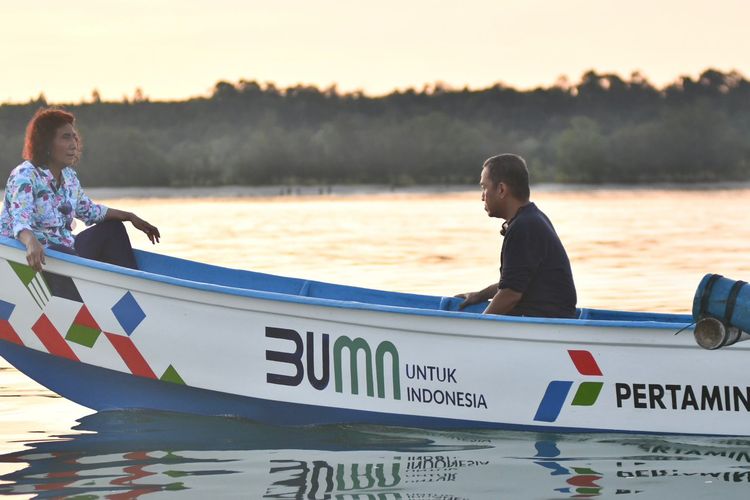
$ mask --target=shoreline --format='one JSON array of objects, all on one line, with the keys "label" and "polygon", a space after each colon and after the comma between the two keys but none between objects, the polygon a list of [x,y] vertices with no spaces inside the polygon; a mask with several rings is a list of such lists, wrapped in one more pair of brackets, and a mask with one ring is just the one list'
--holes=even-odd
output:
[{"label": "shoreline", "polygon": [[[167,198],[247,198],[333,196],[341,196],[411,194],[447,194],[479,191],[478,185],[447,185],[433,184],[413,186],[393,186],[382,184],[363,184],[361,185],[310,185],[232,186],[200,187],[94,187],[85,189],[91,198],[106,199],[126,198],[132,199]],[[532,192],[589,192],[593,193],[605,191],[737,191],[750,189],[750,182],[717,182],[713,183],[684,184],[680,183],[658,183],[643,185],[609,183],[592,185],[586,184],[543,183],[531,185]]]}]

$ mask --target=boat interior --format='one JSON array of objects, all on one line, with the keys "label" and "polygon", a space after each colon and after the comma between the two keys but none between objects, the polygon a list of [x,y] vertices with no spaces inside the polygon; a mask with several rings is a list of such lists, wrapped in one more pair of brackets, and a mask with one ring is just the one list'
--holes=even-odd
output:
[{"label": "boat interior", "polygon": [[[241,289],[276,293],[301,297],[308,297],[346,302],[384,306],[475,314],[482,313],[488,304],[478,304],[459,310],[462,299],[450,296],[434,296],[378,290],[281,276],[250,271],[231,269],[167,256],[136,249],[136,259],[141,271],[186,280]],[[683,325],[693,322],[691,316],[683,314],[620,311],[578,308],[578,319],[625,322],[653,322]]]},{"label": "boat interior", "polygon": [[[485,319],[508,320],[509,316],[480,316],[488,304],[478,304],[459,310],[462,299],[451,296],[435,296],[379,290],[227,268],[135,249],[136,259],[139,269],[135,271],[54,251],[48,251],[49,256],[84,266],[192,288],[230,294],[306,303],[316,303],[345,308],[378,310],[435,316],[478,317]],[[514,317],[513,321],[527,322],[606,322],[611,326],[641,327],[646,326],[678,329],[692,323],[692,316],[684,314],[621,311],[585,308],[579,308],[576,319]],[[15,240],[0,236],[0,245],[23,249],[23,245]]]}]

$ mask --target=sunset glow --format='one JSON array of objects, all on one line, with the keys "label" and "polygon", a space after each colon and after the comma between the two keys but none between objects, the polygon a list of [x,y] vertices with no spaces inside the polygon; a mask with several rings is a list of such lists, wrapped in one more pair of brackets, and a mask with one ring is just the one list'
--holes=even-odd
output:
[{"label": "sunset glow", "polygon": [[417,87],[440,80],[454,87],[482,88],[499,81],[521,88],[552,85],[561,74],[575,81],[588,69],[627,75],[640,70],[656,85],[668,84],[681,74],[696,75],[708,67],[750,74],[750,43],[746,33],[750,4],[744,0],[702,2],[634,0],[625,4],[590,0],[565,1],[471,0],[460,2],[409,1],[296,1],[263,2],[231,0],[197,1],[140,0],[103,2],[87,0],[65,3],[42,0],[34,2],[3,2],[0,11],[3,27],[0,34],[1,101],[24,102],[43,92],[51,102],[76,102],[89,99],[94,88],[107,100],[119,100],[139,87],[152,99],[177,99],[208,94],[216,81],[256,80],[286,86],[304,82],[324,87],[334,84],[346,91],[360,89],[370,94],[388,93],[395,88]]}]

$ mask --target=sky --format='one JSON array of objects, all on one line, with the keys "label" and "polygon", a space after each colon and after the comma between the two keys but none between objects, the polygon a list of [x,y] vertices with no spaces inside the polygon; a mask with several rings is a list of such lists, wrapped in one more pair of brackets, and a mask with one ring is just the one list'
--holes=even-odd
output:
[{"label": "sky", "polygon": [[452,87],[484,88],[499,82],[521,89],[552,85],[562,74],[575,82],[588,69],[628,76],[640,70],[652,83],[662,87],[682,75],[697,76],[703,69],[738,70],[750,79],[750,0],[630,0],[624,3],[608,0],[375,0],[243,0],[111,0],[35,1],[0,0],[0,102],[24,102],[44,92],[48,102],[67,103],[89,100],[95,88],[105,100],[119,100],[140,88],[151,100],[175,100],[208,95],[217,81],[257,80],[285,87],[301,83],[378,95],[440,81]]}]

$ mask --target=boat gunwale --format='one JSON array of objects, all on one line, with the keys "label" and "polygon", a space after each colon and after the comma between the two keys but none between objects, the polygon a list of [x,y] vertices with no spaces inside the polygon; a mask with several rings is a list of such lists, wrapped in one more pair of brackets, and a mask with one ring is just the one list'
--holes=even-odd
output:
[{"label": "boat gunwale", "polygon": [[[510,323],[616,328],[675,330],[691,326],[690,316],[686,314],[684,322],[676,322],[645,320],[621,320],[523,317],[502,315],[487,315],[479,313],[391,305],[335,299],[237,287],[201,281],[196,281],[147,271],[130,269],[57,251],[46,249],[45,253],[49,257],[83,267],[169,285],[227,295],[246,297],[257,299],[337,308],[351,310],[359,310],[468,320],[495,321]],[[0,246],[24,250],[22,243],[14,239],[0,236]],[[159,254],[154,254],[165,258],[188,262],[202,266],[209,266],[234,271],[230,268]],[[649,313],[625,312],[635,316],[639,314],[648,315],[660,314],[669,315],[662,313]],[[335,286],[349,286],[310,280],[308,282],[323,283]],[[396,294],[401,293],[369,289],[362,289]],[[282,276],[269,275],[284,279],[296,279]],[[152,252],[137,250],[146,254],[153,254]],[[598,310],[604,312],[620,312],[620,311]]]}]

